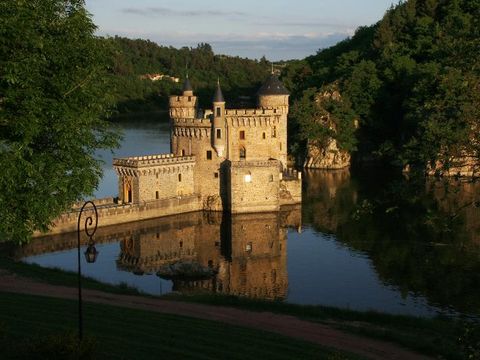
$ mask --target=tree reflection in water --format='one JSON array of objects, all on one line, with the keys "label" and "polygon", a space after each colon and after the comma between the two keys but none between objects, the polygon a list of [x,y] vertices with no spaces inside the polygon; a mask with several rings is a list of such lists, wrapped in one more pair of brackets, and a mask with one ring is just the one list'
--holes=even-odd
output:
[{"label": "tree reflection in water", "polygon": [[320,232],[335,234],[338,241],[355,250],[364,252],[370,258],[381,281],[399,288],[404,296],[411,293],[425,296],[432,306],[451,307],[460,312],[480,314],[480,207],[480,183],[453,179],[415,178],[410,179],[383,173],[366,171],[350,176],[349,170],[333,171],[315,171],[305,174],[303,217],[304,224],[310,225]]}]

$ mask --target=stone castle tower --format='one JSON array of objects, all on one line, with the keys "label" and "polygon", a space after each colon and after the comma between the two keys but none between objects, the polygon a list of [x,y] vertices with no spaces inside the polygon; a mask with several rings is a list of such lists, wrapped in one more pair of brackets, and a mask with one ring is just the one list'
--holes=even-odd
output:
[{"label": "stone castle tower", "polygon": [[119,176],[119,188],[120,200],[124,203],[139,203],[163,200],[173,197],[193,196],[198,198],[200,210],[224,210],[236,213],[278,211],[281,205],[301,203],[301,174],[287,167],[287,121],[289,92],[273,73],[257,93],[257,107],[253,109],[228,109],[219,82],[213,97],[211,109],[200,110],[189,77],[186,78],[181,95],[171,96],[169,100],[171,124],[171,154],[114,159],[114,166]]}]

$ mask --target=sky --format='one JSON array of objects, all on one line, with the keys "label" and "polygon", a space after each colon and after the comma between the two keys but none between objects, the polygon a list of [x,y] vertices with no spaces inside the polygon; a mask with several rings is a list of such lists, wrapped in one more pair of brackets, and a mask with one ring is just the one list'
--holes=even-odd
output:
[{"label": "sky", "polygon": [[359,26],[374,24],[381,19],[387,9],[399,1],[386,0],[203,0],[86,0],[86,6],[98,28],[97,35],[148,39],[162,45],[178,47],[193,47],[202,42],[211,44],[215,53],[252,58],[259,58],[263,56],[272,61],[292,59],[301,59],[352,35]]}]

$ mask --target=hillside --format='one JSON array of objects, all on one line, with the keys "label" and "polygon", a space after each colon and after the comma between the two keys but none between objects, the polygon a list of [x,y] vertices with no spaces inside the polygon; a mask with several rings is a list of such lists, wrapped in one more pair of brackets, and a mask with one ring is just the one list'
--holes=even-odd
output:
[{"label": "hillside", "polygon": [[[480,63],[477,58],[480,45],[480,0],[409,0],[389,9],[381,20],[373,26],[359,28],[353,37],[303,60],[290,64],[284,72],[283,80],[292,91],[294,100],[292,126],[297,136],[291,139],[291,143],[303,144],[318,124],[318,110],[314,104],[314,95],[337,86],[342,97],[341,104],[333,102],[329,103],[329,109],[339,131],[333,135],[338,138],[340,146],[352,151],[357,159],[375,159],[399,166],[410,164],[423,168],[437,161],[448,167],[453,158],[457,158],[467,153],[479,158],[478,130],[480,118]],[[297,146],[294,150],[304,151]]]},{"label": "hillside", "polygon": [[[178,49],[171,47],[161,46],[151,41],[138,39],[134,40],[118,37],[104,39],[112,53],[112,79],[118,111],[122,112],[145,111],[159,109],[166,109],[169,95],[180,90],[188,65],[188,73],[196,93],[200,96],[201,106],[208,107],[218,78],[220,79],[229,106],[241,95],[253,95],[269,73],[270,64],[263,58],[259,61],[236,57],[214,54],[210,45],[203,43],[194,48],[185,47]],[[154,81],[141,77],[147,74],[164,74],[181,80],[177,83],[168,78]]]}]

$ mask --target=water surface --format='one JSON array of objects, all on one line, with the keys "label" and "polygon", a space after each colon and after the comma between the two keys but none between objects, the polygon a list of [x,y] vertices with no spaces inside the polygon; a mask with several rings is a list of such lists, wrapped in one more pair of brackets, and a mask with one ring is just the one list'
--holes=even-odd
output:
[{"label": "water surface", "polygon": [[[384,173],[378,170],[365,169],[354,171],[310,171],[304,173],[304,201],[301,208],[290,208],[281,213],[229,216],[197,213],[182,215],[99,229],[96,234],[99,256],[96,264],[83,264],[87,275],[109,283],[127,283],[149,294],[164,294],[171,291],[190,292],[212,292],[268,299],[279,299],[298,304],[321,304],[361,310],[375,310],[398,314],[427,315],[461,313],[478,315],[480,311],[480,212],[478,206],[479,184],[456,181],[419,181]],[[169,151],[169,123],[159,117],[150,122],[129,121],[121,123],[125,136],[120,149],[115,152],[115,156],[145,155]],[[76,235],[62,235],[49,238],[37,239],[17,252],[28,262],[76,271]],[[105,159],[105,176],[96,193],[96,197],[117,196],[116,176],[111,167],[112,155],[107,152],[99,154]],[[170,265],[179,262],[195,270],[186,278],[164,276]],[[211,276],[199,276],[199,269],[213,272]]]}]

